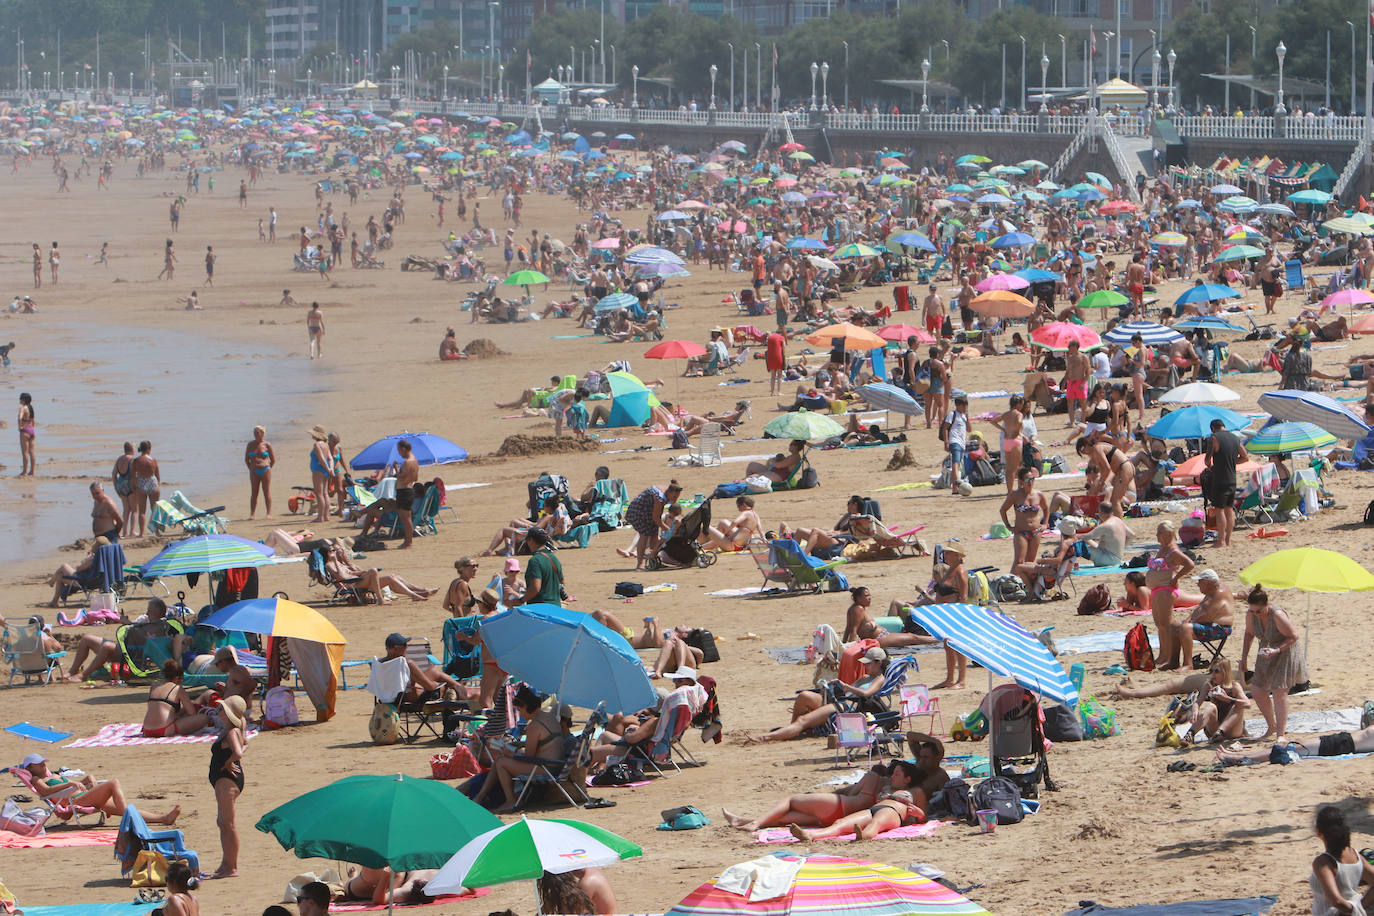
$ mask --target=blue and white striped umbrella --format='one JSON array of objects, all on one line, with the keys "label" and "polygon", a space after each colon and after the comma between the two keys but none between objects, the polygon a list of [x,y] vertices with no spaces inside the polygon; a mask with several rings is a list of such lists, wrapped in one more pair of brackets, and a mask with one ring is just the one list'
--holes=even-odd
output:
[{"label": "blue and white striped umbrella", "polygon": [[141,568],[143,578],[151,578],[184,575],[191,573],[205,573],[235,568],[254,568],[271,563],[273,550],[260,543],[227,534],[217,534],[189,538],[170,544]]},{"label": "blue and white striped umbrella", "polygon": [[1076,705],[1079,695],[1063,667],[1038,639],[1013,619],[988,608],[970,604],[938,604],[912,607],[912,617],[931,635],[948,642],[950,647],[999,676],[1010,677],[1025,688],[1068,706]]},{"label": "blue and white striped umbrella", "polygon": [[650,246],[631,253],[624,258],[628,262],[638,264],[670,264],[681,265],[685,263],[682,258],[670,250],[659,247]]},{"label": "blue and white striped umbrella", "polygon": [[638,303],[638,298],[626,292],[616,292],[604,296],[595,303],[594,309],[596,314],[603,314],[620,309],[628,309]]},{"label": "blue and white striped umbrella", "polygon": [[1146,346],[1155,346],[1169,344],[1183,339],[1183,335],[1172,329],[1154,322],[1131,322],[1118,325],[1110,331],[1103,335],[1104,340],[1121,345],[1129,345],[1133,336],[1140,334]]},{"label": "blue and white striped umbrella", "polygon": [[905,391],[889,383],[875,382],[863,386],[858,390],[866,402],[877,409],[898,413],[907,416],[917,416],[923,414],[923,407]]},{"label": "blue and white striped umbrella", "polygon": [[1237,213],[1240,212],[1249,212],[1257,209],[1258,203],[1254,199],[1241,195],[1228,197],[1219,204],[1218,208],[1224,211]]},{"label": "blue and white striped umbrella", "polygon": [[1361,417],[1349,408],[1327,396],[1320,393],[1291,390],[1281,390],[1262,394],[1258,402],[1260,408],[1267,411],[1278,420],[1309,423],[1341,439],[1361,440],[1370,433],[1370,428]]},{"label": "blue and white striped umbrella", "polygon": [[691,218],[688,214],[678,210],[667,210],[655,217],[656,221],[680,221],[687,220]]}]

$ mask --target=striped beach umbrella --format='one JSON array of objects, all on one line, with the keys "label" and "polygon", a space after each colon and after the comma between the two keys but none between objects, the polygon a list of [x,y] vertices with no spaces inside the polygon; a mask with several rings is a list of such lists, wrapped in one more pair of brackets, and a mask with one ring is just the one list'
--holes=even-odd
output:
[{"label": "striped beach umbrella", "polygon": [[1078,692],[1062,666],[1040,640],[1011,618],[989,608],[970,604],[936,604],[912,607],[912,616],[928,633],[940,640],[945,640],[951,648],[988,669],[991,674],[1012,678],[1025,688],[1064,705],[1073,706],[1078,702]]},{"label": "striped beach umbrella", "polygon": [[1187,237],[1178,232],[1162,232],[1157,234],[1150,239],[1151,244],[1162,247],[1185,247],[1188,243]]},{"label": "striped beach umbrella", "polygon": [[459,894],[466,887],[484,887],[526,879],[537,880],[545,873],[560,874],[592,867],[606,867],[624,859],[641,856],[642,848],[603,828],[576,820],[560,819],[529,819],[523,816],[520,820],[479,834],[457,851],[427,884],[426,895]]},{"label": "striped beach umbrella", "polygon": [[[986,916],[986,910],[943,885],[912,872],[879,863],[825,855],[783,856],[783,863],[801,863],[789,886],[779,895],[757,900],[758,893],[739,893],[721,886],[723,875],[698,886],[664,916],[837,916]],[[752,862],[733,866],[726,874],[744,873],[746,879]]]},{"label": "striped beach umbrella", "polygon": [[1293,421],[1312,425],[1342,439],[1360,440],[1369,435],[1370,428],[1361,417],[1348,407],[1321,393],[1292,390],[1281,390],[1262,394],[1258,401],[1259,407],[1281,421]]},{"label": "striped beach umbrella", "polygon": [[1177,330],[1190,330],[1203,329],[1212,334],[1243,334],[1248,333],[1247,329],[1239,326],[1219,316],[1193,316],[1173,323],[1172,327]]},{"label": "striped beach umbrella", "polygon": [[880,252],[870,246],[859,243],[852,243],[842,247],[832,255],[836,259],[872,257],[880,256]]},{"label": "striped beach umbrella", "polygon": [[1305,451],[1327,447],[1336,443],[1336,437],[1314,424],[1305,422],[1288,421],[1272,424],[1262,429],[1245,442],[1246,451],[1255,454],[1267,455]]},{"label": "striped beach umbrella", "polygon": [[923,407],[904,390],[888,383],[872,382],[859,388],[858,392],[870,406],[876,409],[897,413],[906,416],[917,416],[923,414]]},{"label": "striped beach umbrella", "polygon": [[1169,344],[1183,339],[1183,335],[1173,329],[1154,322],[1129,322],[1118,325],[1103,336],[1109,342],[1127,346],[1138,333],[1146,346],[1155,346]]},{"label": "striped beach umbrella", "polygon": [[1236,213],[1253,211],[1258,207],[1258,203],[1254,199],[1241,195],[1237,195],[1224,199],[1217,207],[1224,211]]},{"label": "striped beach umbrella", "polygon": [[615,292],[604,296],[595,303],[594,308],[596,314],[602,314],[620,309],[629,309],[638,303],[637,297],[625,292]]},{"label": "striped beach umbrella", "polygon": [[146,579],[208,572],[239,568],[255,568],[272,563],[273,549],[262,544],[228,534],[216,534],[189,538],[170,544],[141,568],[141,576]]}]

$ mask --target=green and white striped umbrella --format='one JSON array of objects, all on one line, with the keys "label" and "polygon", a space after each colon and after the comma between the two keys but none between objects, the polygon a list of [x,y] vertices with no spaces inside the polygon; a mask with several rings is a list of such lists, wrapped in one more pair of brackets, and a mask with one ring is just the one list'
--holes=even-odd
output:
[{"label": "green and white striped umbrella", "polygon": [[605,867],[624,859],[643,855],[640,847],[605,829],[579,821],[560,819],[522,819],[481,834],[467,843],[443,865],[426,887],[427,895],[456,894],[464,887],[483,887],[525,879],[536,880],[545,872],[560,874],[590,867]]},{"label": "green and white striped umbrella", "polygon": [[164,577],[217,571],[235,568],[255,568],[272,562],[272,550],[257,542],[226,534],[217,534],[189,538],[172,543],[141,568],[141,575],[146,578]]},{"label": "green and white striped umbrella", "polygon": [[1265,455],[1306,451],[1334,445],[1337,441],[1336,437],[1310,422],[1289,421],[1272,424],[1262,429],[1245,443],[1246,450],[1251,453]]}]

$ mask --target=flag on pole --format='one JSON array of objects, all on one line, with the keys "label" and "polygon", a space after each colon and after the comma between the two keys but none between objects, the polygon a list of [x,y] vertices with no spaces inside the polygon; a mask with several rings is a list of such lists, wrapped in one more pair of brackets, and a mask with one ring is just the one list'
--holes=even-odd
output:
[{"label": "flag on pole", "polygon": [[[1090,26],[1090,55],[1095,57],[1097,48],[1095,33],[1095,29]],[[1374,0],[1371,0],[1371,18],[1374,22]]]},{"label": "flag on pole", "polygon": [[[772,62],[774,67],[776,67],[778,60],[778,54],[775,42],[772,46]],[[1374,21],[1374,0],[1371,0],[1371,20]]]}]

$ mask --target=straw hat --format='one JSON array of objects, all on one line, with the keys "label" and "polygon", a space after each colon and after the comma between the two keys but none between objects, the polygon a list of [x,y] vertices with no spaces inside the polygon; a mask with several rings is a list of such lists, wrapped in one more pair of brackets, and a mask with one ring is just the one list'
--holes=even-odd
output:
[{"label": "straw hat", "polygon": [[312,438],[316,440],[327,440],[328,434],[324,427],[317,424],[310,429],[309,433]]},{"label": "straw hat", "polygon": [[234,695],[218,702],[218,706],[225,719],[232,725],[236,727],[242,727],[244,723],[244,717],[246,710],[246,704],[242,696]]}]

